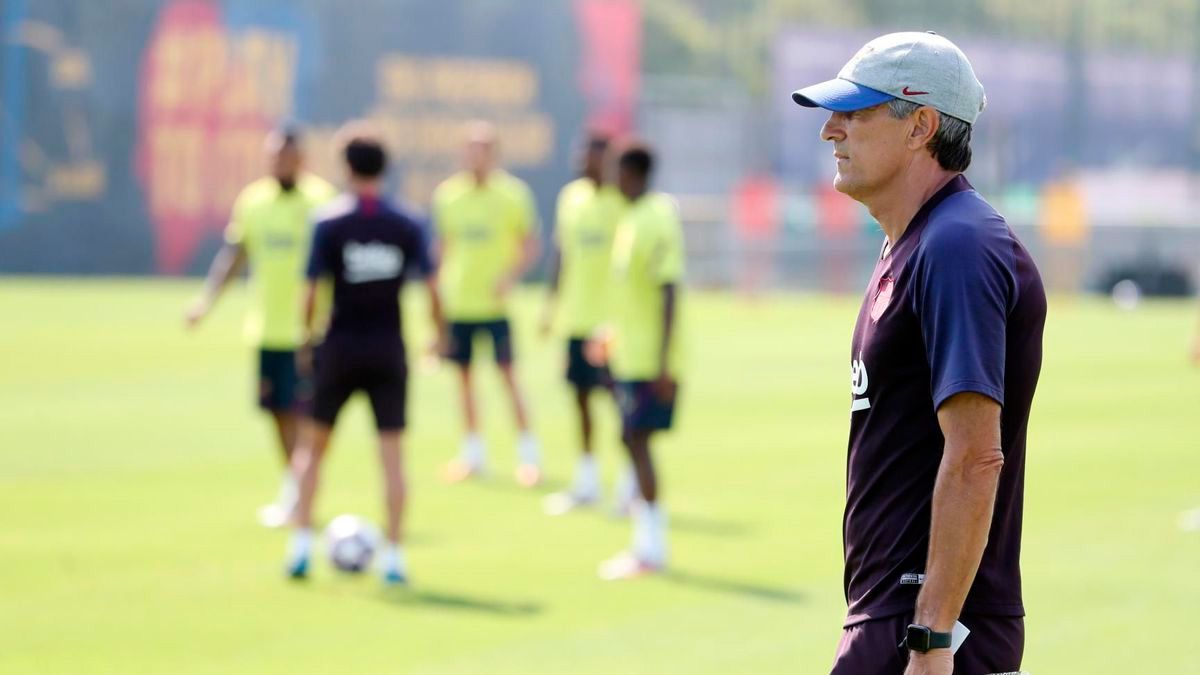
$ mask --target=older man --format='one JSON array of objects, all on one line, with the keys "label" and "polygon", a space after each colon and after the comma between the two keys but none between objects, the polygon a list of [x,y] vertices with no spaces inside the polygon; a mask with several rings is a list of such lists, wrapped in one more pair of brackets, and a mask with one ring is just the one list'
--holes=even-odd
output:
[{"label": "older man", "polygon": [[887,236],[860,309],[852,345],[852,389],[846,510],[844,515],[845,587],[849,610],[833,669],[834,674],[980,675],[1019,671],[1025,639],[1019,563],[1027,422],[1040,368],[1046,299],[1034,261],[999,214],[972,188],[962,173],[971,164],[970,132],[985,103],[984,91],[964,53],[950,41],[932,33],[907,32],[882,36],[867,44],[832,80],[794,92],[796,103],[832,112],[820,135],[832,144],[837,166],[835,188],[867,206]]}]

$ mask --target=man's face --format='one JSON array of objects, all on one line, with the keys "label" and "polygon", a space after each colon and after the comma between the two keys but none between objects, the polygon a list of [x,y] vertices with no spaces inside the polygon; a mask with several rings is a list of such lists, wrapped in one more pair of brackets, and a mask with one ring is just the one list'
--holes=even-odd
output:
[{"label": "man's face", "polygon": [[294,144],[276,148],[271,154],[271,167],[272,175],[282,183],[295,183],[302,166],[302,154]]},{"label": "man's face", "polygon": [[833,143],[837,169],[834,186],[838,190],[857,200],[861,201],[890,183],[903,169],[909,155],[906,140],[910,125],[908,120],[893,118],[885,104],[849,113],[833,112],[821,130],[821,139]]},{"label": "man's face", "polygon": [[588,143],[583,146],[580,162],[580,170],[583,175],[597,177],[601,177],[605,175],[606,154],[606,148],[604,145],[595,143]]},{"label": "man's face", "polygon": [[485,139],[473,139],[468,142],[466,149],[466,168],[472,172],[486,174],[494,168],[495,162],[495,142]]},{"label": "man's face", "polygon": [[618,166],[617,173],[617,186],[621,193],[628,199],[633,200],[645,192],[646,188],[646,179],[637,171],[625,166]]}]

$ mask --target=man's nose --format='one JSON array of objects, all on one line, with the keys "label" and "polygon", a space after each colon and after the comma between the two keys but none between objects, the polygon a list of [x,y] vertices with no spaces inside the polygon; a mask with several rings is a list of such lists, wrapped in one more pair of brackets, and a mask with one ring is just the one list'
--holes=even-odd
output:
[{"label": "man's nose", "polygon": [[820,131],[820,138],[824,141],[837,141],[844,138],[844,131],[841,124],[840,116],[836,113],[832,113],[823,125]]}]

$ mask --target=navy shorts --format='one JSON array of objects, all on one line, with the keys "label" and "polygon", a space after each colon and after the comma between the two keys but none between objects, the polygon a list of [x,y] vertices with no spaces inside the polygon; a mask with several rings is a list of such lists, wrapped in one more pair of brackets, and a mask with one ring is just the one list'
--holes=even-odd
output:
[{"label": "navy shorts", "polygon": [[279,412],[293,411],[296,407],[301,383],[297,368],[295,351],[261,349],[259,353],[259,368],[258,401],[260,407],[268,411]]},{"label": "navy shorts", "polygon": [[628,438],[632,432],[669,430],[672,426],[676,400],[678,392],[677,385],[668,400],[662,400],[654,392],[653,381],[622,381],[616,384],[615,393],[617,404],[621,414],[623,437]]},{"label": "navy shorts", "polygon": [[494,357],[497,363],[504,365],[512,364],[513,358],[513,348],[510,327],[507,318],[493,321],[475,322],[450,322],[449,327],[449,343],[446,358],[451,361],[464,366],[471,363],[473,354],[473,344],[478,333],[487,333],[492,340]]},{"label": "navy shorts", "polygon": [[568,357],[566,375],[566,380],[578,389],[589,390],[598,387],[609,387],[612,383],[611,377],[607,368],[595,366],[586,359],[585,352],[586,340],[581,338],[570,338],[568,345]]},{"label": "navy shorts", "polygon": [[332,428],[341,409],[353,393],[360,391],[367,393],[374,415],[377,428],[382,431],[402,430],[406,425],[407,369],[403,344],[394,340],[377,341],[327,340],[314,353],[315,392],[311,410],[311,418]]},{"label": "navy shorts", "polygon": [[[895,616],[862,622],[844,629],[832,670],[831,675],[902,675],[908,663],[908,650],[901,645],[912,616]],[[954,675],[988,675],[1020,672],[1024,646],[1024,619],[1019,617],[965,615],[959,621],[971,631],[954,658]]]}]

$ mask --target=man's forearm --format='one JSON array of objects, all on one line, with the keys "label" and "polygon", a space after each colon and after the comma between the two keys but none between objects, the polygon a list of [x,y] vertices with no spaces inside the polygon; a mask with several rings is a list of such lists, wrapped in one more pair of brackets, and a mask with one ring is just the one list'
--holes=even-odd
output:
[{"label": "man's forearm", "polygon": [[676,294],[676,284],[666,284],[662,287],[663,297],[663,312],[662,319],[663,323],[662,340],[660,347],[660,373],[669,373],[669,352],[672,338],[675,316]]},{"label": "man's forearm", "polygon": [[239,246],[226,244],[218,252],[211,265],[204,284],[203,293],[210,303],[215,301],[220,295],[226,285],[239,271],[244,261],[244,250]]},{"label": "man's forearm", "polygon": [[316,299],[318,282],[315,280],[311,280],[306,284],[302,305],[302,317],[305,340],[310,339],[314,332]]},{"label": "man's forearm", "polygon": [[976,575],[988,538],[1003,459],[1000,449],[982,455],[980,459],[966,462],[943,462],[938,471],[933,497],[930,542],[924,583],[916,605],[915,622],[948,633],[959,616],[964,602]]}]

